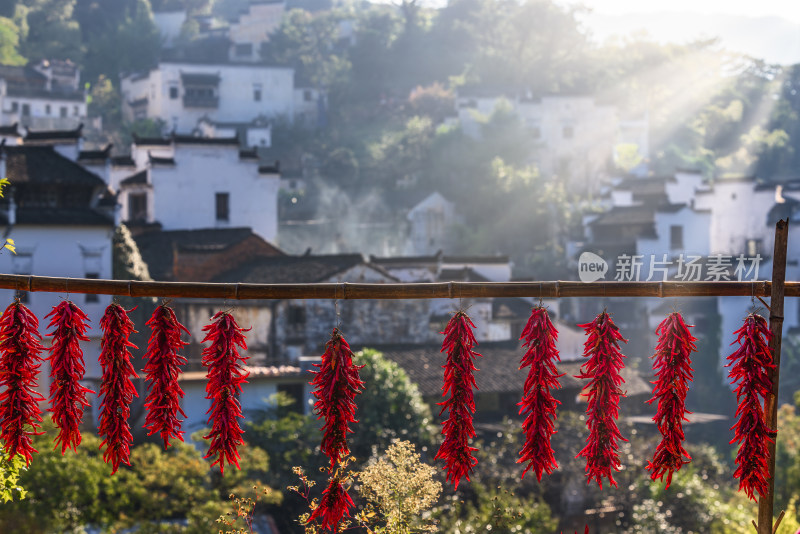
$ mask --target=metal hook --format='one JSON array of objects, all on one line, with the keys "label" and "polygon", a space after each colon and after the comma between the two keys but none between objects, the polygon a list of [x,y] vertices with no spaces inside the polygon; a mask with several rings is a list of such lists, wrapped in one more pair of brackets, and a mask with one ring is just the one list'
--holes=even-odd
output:
[{"label": "metal hook", "polygon": [[539,287],[539,302],[538,306],[539,308],[543,308],[543,286],[542,282],[540,282]]}]

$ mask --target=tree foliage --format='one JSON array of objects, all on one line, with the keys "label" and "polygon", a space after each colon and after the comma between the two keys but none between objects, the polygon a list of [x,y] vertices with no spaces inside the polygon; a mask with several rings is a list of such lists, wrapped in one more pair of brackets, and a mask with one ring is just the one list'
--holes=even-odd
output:
[{"label": "tree foliage", "polygon": [[[224,479],[212,473],[208,463],[194,447],[180,443],[166,451],[156,444],[144,444],[133,447],[130,468],[124,466],[112,477],[99,449],[100,438],[85,432],[78,452],[62,455],[51,447],[55,430],[50,426],[45,434],[36,438],[35,445],[40,452],[27,470],[21,474],[20,481],[28,493],[28,498],[19,502],[7,503],[0,509],[0,530],[11,534],[77,531],[93,525],[108,532],[133,527],[139,532],[167,532],[204,533],[209,531],[213,521],[227,506],[226,502],[231,491],[242,492],[264,477],[269,464],[265,451],[252,447],[242,451],[242,471]],[[274,504],[280,501],[280,494],[271,491],[269,501]]]}]

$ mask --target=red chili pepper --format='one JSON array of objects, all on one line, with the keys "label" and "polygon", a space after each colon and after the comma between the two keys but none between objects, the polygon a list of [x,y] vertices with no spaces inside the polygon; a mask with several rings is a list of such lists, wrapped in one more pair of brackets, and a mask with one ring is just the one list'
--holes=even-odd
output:
[{"label": "red chili pepper", "polygon": [[165,305],[158,306],[147,324],[153,329],[148,344],[144,370],[149,391],[145,401],[147,412],[146,421],[144,427],[149,430],[149,435],[159,433],[167,449],[170,444],[169,440],[173,438],[183,440],[183,433],[181,429],[181,421],[177,414],[187,417],[179,405],[184,393],[178,382],[181,366],[186,363],[186,358],[178,354],[179,350],[188,343],[180,339],[181,332],[189,334],[188,330],[178,321],[173,310]]},{"label": "red chili pepper", "polygon": [[43,349],[41,342],[42,338],[38,331],[39,323],[34,314],[17,300],[7,307],[0,318],[0,389],[0,437],[10,460],[18,453],[24,457],[28,466],[34,452],[38,452],[32,445],[32,436],[43,434],[37,431],[42,421],[42,414],[39,404],[45,398],[36,391],[40,367],[43,360],[40,355]]},{"label": "red chili pepper", "polygon": [[345,515],[350,516],[350,510],[354,505],[352,500],[343,484],[341,479],[337,476],[333,476],[330,480],[329,486],[323,492],[322,497],[318,505],[311,514],[307,523],[320,520],[320,528],[334,532],[338,532],[339,523]]},{"label": "red chili pepper", "polygon": [[675,311],[662,321],[656,330],[659,340],[654,357],[654,366],[657,378],[654,384],[653,396],[647,403],[658,401],[657,414],[653,417],[663,438],[655,450],[653,458],[646,467],[651,473],[651,480],[662,479],[666,475],[666,488],[669,488],[673,474],[690,461],[691,457],[683,446],[684,437],[683,422],[689,412],[685,406],[688,384],[692,380],[691,353],[696,351],[695,339],[688,329],[693,325],[686,325],[681,315]]},{"label": "red chili pepper", "polygon": [[121,462],[130,466],[130,447],[133,440],[128,419],[130,415],[130,405],[134,397],[139,397],[131,378],[138,378],[131,360],[132,356],[129,347],[138,348],[128,340],[130,335],[135,332],[133,323],[128,316],[129,311],[113,302],[107,308],[100,322],[100,327],[104,334],[101,343],[101,353],[99,359],[103,374],[100,395],[104,397],[101,407],[98,432],[104,439],[99,448],[106,446],[103,456],[104,460],[112,465],[112,476],[118,469]]},{"label": "red chili pepper", "polygon": [[320,450],[330,458],[330,470],[332,471],[338,462],[346,457],[350,452],[347,443],[347,433],[353,433],[348,424],[356,422],[355,415],[356,408],[355,397],[364,388],[364,383],[360,379],[358,370],[364,367],[354,365],[352,359],[353,354],[349,345],[338,329],[334,329],[328,342],[320,364],[313,364],[319,368],[310,384],[315,386],[314,395],[317,399],[314,406],[318,418],[324,418],[325,422],[322,428],[323,436]]},{"label": "red chili pepper", "polygon": [[203,439],[212,439],[206,458],[217,455],[217,459],[210,465],[218,464],[223,474],[225,461],[239,468],[237,447],[245,442],[242,438],[243,431],[239,425],[238,419],[243,417],[241,407],[237,397],[242,391],[242,384],[247,382],[246,378],[249,374],[244,368],[247,357],[241,357],[237,349],[247,350],[246,339],[233,316],[226,312],[219,312],[213,318],[211,324],[204,327],[203,331],[207,333],[202,342],[211,342],[209,346],[203,350],[202,364],[208,368],[207,377],[206,398],[212,400],[212,405],[206,413],[210,413],[208,421],[212,426],[211,432]]},{"label": "red chili pepper", "polygon": [[623,394],[619,387],[623,380],[619,373],[624,366],[623,360],[624,356],[619,350],[619,341],[628,342],[622,336],[608,313],[603,311],[590,323],[580,325],[589,337],[585,343],[584,356],[590,359],[581,367],[581,373],[576,378],[590,380],[588,387],[587,425],[589,432],[586,445],[576,457],[583,456],[587,459],[586,472],[589,484],[594,479],[602,489],[602,478],[606,477],[612,485],[617,486],[611,471],[619,471],[621,465],[618,454],[618,441],[628,441],[623,438],[616,424],[619,413],[619,399]]},{"label": "red chili pepper", "polygon": [[475,326],[465,312],[459,311],[452,316],[443,333],[445,337],[441,351],[447,353],[444,375],[443,396],[450,394],[450,398],[438,404],[442,407],[440,415],[448,409],[448,419],[443,422],[442,433],[445,437],[434,459],[444,458],[446,464],[444,468],[447,472],[446,479],[454,484],[456,490],[462,477],[470,480],[469,475],[478,460],[471,454],[478,449],[469,445],[469,440],[476,436],[472,421],[475,408],[473,388],[477,389],[473,372],[477,370],[474,364],[474,358],[481,355],[472,350],[477,343],[473,331]]},{"label": "red chili pepper", "polygon": [[521,479],[531,467],[540,482],[543,472],[550,474],[558,467],[551,444],[551,436],[556,433],[554,423],[557,417],[556,410],[559,401],[554,398],[551,391],[560,387],[558,378],[564,374],[558,374],[555,362],[560,361],[556,344],[558,333],[544,307],[538,307],[533,310],[520,338],[525,340],[524,347],[529,348],[521,359],[520,368],[531,366],[524,385],[524,391],[520,406],[519,414],[527,414],[523,424],[526,440],[517,463],[527,463]]},{"label": "red chili pepper", "polygon": [[80,384],[85,374],[85,369],[80,341],[88,341],[86,334],[88,318],[73,302],[65,300],[56,306],[45,318],[51,318],[48,328],[55,326],[55,330],[48,335],[53,337],[48,359],[51,365],[50,410],[53,422],[59,427],[59,433],[55,440],[55,448],[61,445],[62,456],[68,448],[76,450],[81,441],[80,427],[85,407],[90,405],[86,393],[96,393]]},{"label": "red chili pepper", "polygon": [[755,492],[764,497],[769,490],[768,447],[773,441],[773,430],[769,428],[763,408],[764,399],[772,393],[772,382],[769,372],[775,367],[769,345],[772,335],[767,322],[761,315],[751,314],[745,318],[743,326],[735,332],[739,348],[726,359],[730,362],[725,367],[731,367],[729,376],[734,384],[738,384],[735,390],[738,404],[736,413],[737,419],[736,423],[732,428],[735,434],[730,443],[739,442],[739,448],[736,460],[737,468],[734,473],[734,478],[739,478],[739,491],[744,490],[750,499],[756,500]]}]

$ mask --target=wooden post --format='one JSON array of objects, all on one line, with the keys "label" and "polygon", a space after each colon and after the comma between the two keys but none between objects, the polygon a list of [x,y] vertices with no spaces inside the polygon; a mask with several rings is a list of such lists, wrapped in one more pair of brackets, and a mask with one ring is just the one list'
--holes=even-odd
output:
[{"label": "wooden post", "polygon": [[[782,329],[784,317],[784,291],[787,255],[788,233],[788,220],[778,220],[776,225],[773,262],[770,308],[770,329],[773,335],[770,342],[770,346],[775,366],[770,373],[772,382],[772,394],[766,398],[764,407],[767,421],[771,428],[777,431],[777,415],[779,386],[779,374],[782,338]],[[769,444],[769,457],[768,461],[769,477],[768,494],[759,498],[758,523],[757,530],[759,534],[773,534],[773,515],[775,484],[775,469],[777,432],[776,433],[773,442]]]}]

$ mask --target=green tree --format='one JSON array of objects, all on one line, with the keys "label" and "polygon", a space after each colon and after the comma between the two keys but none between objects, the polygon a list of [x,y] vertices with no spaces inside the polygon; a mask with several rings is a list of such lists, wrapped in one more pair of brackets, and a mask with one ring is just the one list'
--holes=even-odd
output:
[{"label": "green tree", "polygon": [[25,499],[27,492],[20,483],[20,473],[25,471],[27,467],[24,458],[20,455],[16,455],[10,460],[4,448],[0,446],[0,503],[6,503],[12,501],[16,498]]},{"label": "green tree", "polygon": [[24,65],[27,61],[19,52],[20,30],[16,23],[10,18],[4,17],[0,17],[0,63],[7,65]]},{"label": "green tree", "polygon": [[362,462],[368,458],[376,451],[387,450],[396,439],[409,441],[413,444],[422,447],[431,445],[433,432],[430,408],[422,399],[417,386],[409,378],[405,371],[395,363],[387,359],[378,351],[367,349],[355,353],[354,364],[364,367],[358,372],[365,383],[365,389],[357,398],[357,417],[359,422],[354,425],[355,433],[350,437],[349,444],[353,455]]},{"label": "green tree", "polygon": [[296,67],[297,80],[302,81],[297,85],[303,85],[302,80],[314,87],[327,89],[341,82],[349,72],[350,64],[336,45],[338,39],[340,14],[336,11],[312,13],[299,9],[294,9],[286,14],[280,27],[270,35],[270,40],[263,44],[262,56],[267,63],[276,63]]},{"label": "green tree", "polygon": [[27,9],[24,15],[26,25],[28,29],[20,46],[20,51],[23,56],[32,61],[47,59],[71,60],[79,65],[83,63],[85,48],[82,41],[79,23],[73,17],[76,0],[29,0],[25,3]]},{"label": "green tree", "polygon": [[[77,532],[90,526],[113,532],[130,527],[138,532],[208,533],[214,519],[227,507],[228,495],[231,490],[243,490],[258,482],[268,468],[268,459],[264,451],[251,447],[242,450],[241,471],[224,480],[209,469],[209,462],[190,444],[176,443],[165,452],[160,444],[145,444],[132,447],[130,467],[123,466],[115,475],[110,476],[110,468],[103,460],[99,437],[85,432],[79,448],[64,455],[52,449],[52,440],[57,430],[48,424],[43,435],[35,437],[34,446],[39,450],[28,470],[21,474],[20,481],[28,492],[28,499],[0,506],[0,531],[11,534],[31,534],[49,532]],[[270,492],[269,503],[279,503],[280,493]]]}]

